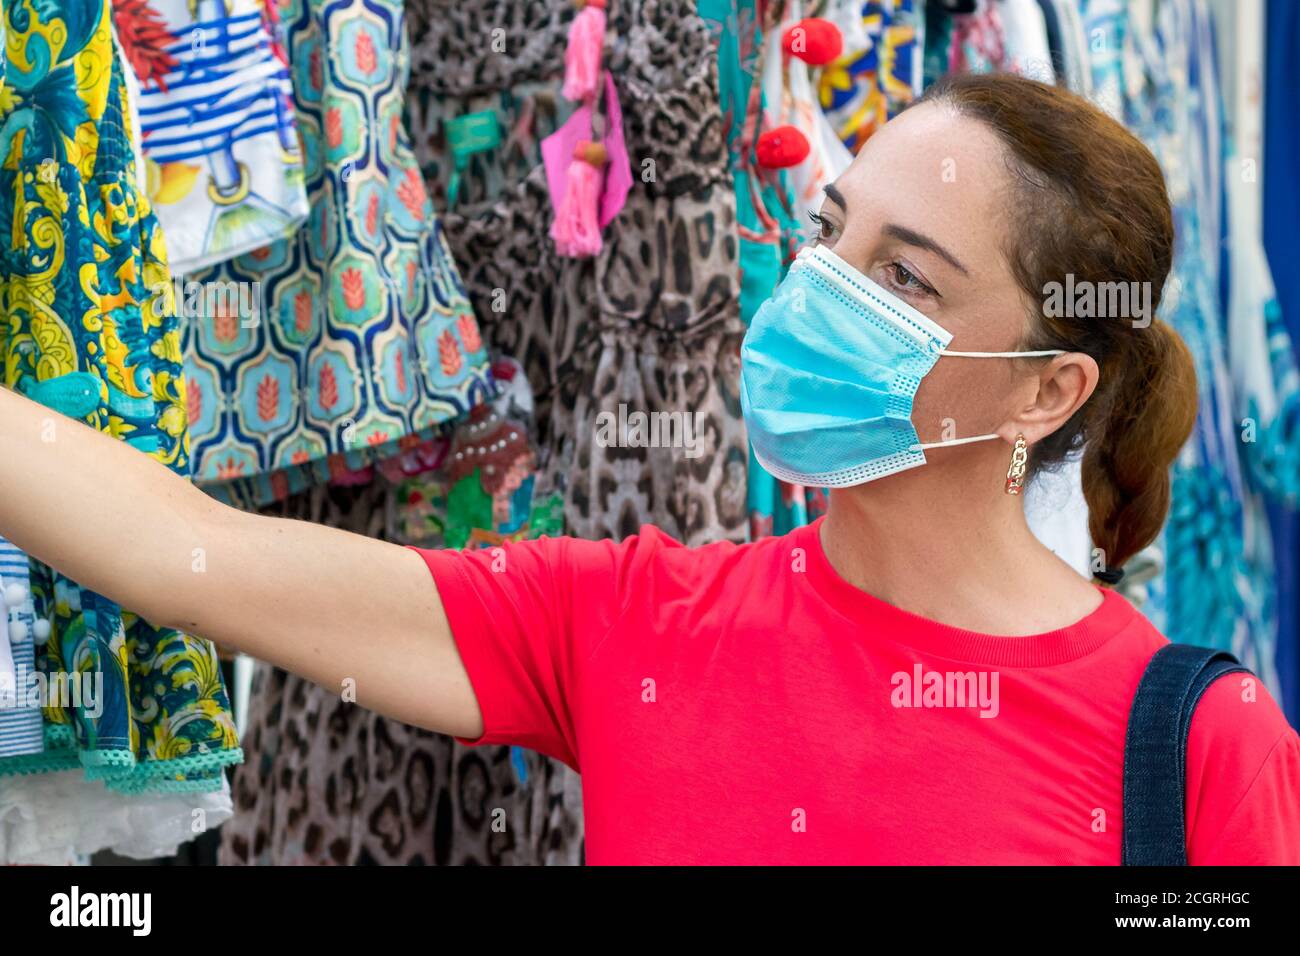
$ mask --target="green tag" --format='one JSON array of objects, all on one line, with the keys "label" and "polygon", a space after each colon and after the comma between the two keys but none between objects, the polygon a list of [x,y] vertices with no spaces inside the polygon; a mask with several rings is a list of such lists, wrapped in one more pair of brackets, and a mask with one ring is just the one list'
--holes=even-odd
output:
[{"label": "green tag", "polygon": [[457,199],[462,171],[468,166],[469,159],[472,155],[496,148],[501,142],[501,131],[496,112],[492,110],[485,110],[453,118],[445,124],[446,139],[454,162],[454,169],[448,185],[448,202],[453,205]]}]

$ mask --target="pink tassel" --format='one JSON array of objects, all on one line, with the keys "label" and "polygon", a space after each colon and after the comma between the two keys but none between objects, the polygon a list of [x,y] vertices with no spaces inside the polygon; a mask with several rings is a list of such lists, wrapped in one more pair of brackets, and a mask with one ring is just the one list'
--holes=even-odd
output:
[{"label": "pink tassel", "polygon": [[585,5],[572,22],[565,55],[565,76],[562,92],[564,97],[572,101],[585,101],[595,95],[600,70],[606,26],[605,0],[586,0]]},{"label": "pink tassel", "polygon": [[598,219],[598,206],[604,178],[603,166],[608,158],[603,144],[582,141],[575,147],[573,160],[567,171],[565,192],[550,231],[558,252],[562,255],[575,258],[595,256],[602,249],[602,240]]}]

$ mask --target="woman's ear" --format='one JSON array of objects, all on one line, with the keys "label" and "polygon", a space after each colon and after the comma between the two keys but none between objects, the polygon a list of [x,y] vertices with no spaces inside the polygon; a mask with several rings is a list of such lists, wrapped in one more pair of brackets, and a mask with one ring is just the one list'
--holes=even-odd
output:
[{"label": "woman's ear", "polygon": [[1086,353],[1070,352],[1053,358],[1035,374],[1028,376],[1026,387],[1030,392],[1028,400],[997,432],[1007,440],[1013,442],[1017,434],[1022,434],[1031,445],[1050,435],[1063,426],[1094,392],[1099,378],[1099,369],[1095,360]]}]

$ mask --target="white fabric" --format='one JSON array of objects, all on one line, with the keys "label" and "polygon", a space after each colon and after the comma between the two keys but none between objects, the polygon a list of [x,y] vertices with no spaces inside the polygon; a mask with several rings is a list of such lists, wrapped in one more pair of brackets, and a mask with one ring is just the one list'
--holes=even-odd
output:
[{"label": "white fabric", "polygon": [[1077,0],[1050,0],[1056,12],[1062,38],[1062,57],[1064,64],[1066,86],[1074,93],[1087,97],[1091,95],[1092,85],[1086,33],[1077,5]]},{"label": "white fabric", "polygon": [[843,49],[847,51],[868,50],[873,43],[866,30],[862,13],[863,0],[830,0],[822,16],[837,26],[843,39]]},{"label": "white fabric", "polygon": [[1229,358],[1238,394],[1240,412],[1247,413],[1246,399],[1253,399],[1259,420],[1255,427],[1261,428],[1272,422],[1278,412],[1278,383],[1274,382],[1264,317],[1265,309],[1276,297],[1268,262],[1259,233],[1250,233],[1244,220],[1248,218],[1243,208],[1253,200],[1241,196],[1259,187],[1240,182],[1240,177],[1230,175],[1227,180],[1230,203],[1231,256],[1233,280],[1230,289],[1228,312]]},{"label": "white fabric", "polygon": [[1233,51],[1228,61],[1237,69],[1231,85],[1235,107],[1231,113],[1232,151],[1226,160],[1224,181],[1227,187],[1232,282],[1228,310],[1228,340],[1232,372],[1239,394],[1256,402],[1261,427],[1271,421],[1278,412],[1277,385],[1273,380],[1264,316],[1266,307],[1275,299],[1275,290],[1262,240],[1263,138],[1263,110],[1264,0],[1238,0],[1231,9],[1236,18],[1235,44],[1223,44]]},{"label": "white fabric", "polygon": [[1081,483],[1081,460],[1074,455],[1056,470],[1038,472],[1028,483],[1023,493],[1025,514],[1028,525],[1040,542],[1084,577],[1091,579],[1092,542],[1088,528],[1088,510]]},{"label": "white fabric", "polygon": [[1128,0],[1126,11],[1126,40],[1123,53],[1123,64],[1124,86],[1127,91],[1141,90],[1147,84],[1147,59],[1153,52],[1142,47],[1150,45],[1155,27],[1155,0]]},{"label": "white fabric", "polygon": [[142,195],[148,195],[148,175],[142,148],[142,138],[139,109],[141,100],[141,91],[138,79],[131,64],[127,59],[114,25],[110,24],[114,42],[114,52],[119,62],[126,89],[131,132],[131,143],[137,179],[137,187]]},{"label": "white fabric", "polygon": [[1026,77],[1055,85],[1056,80],[1047,33],[1045,18],[1037,0],[999,0],[998,9],[1004,33],[1005,68]]},{"label": "white fabric", "polygon": [[80,769],[60,772],[0,777],[0,865],[65,865],[77,857],[107,849],[125,858],[146,859],[174,855],[181,845],[226,821],[234,814],[228,784],[224,783],[221,792],[129,795],[110,791],[99,781],[87,780]]},{"label": "white fabric", "polygon": [[[1265,0],[1242,0],[1232,5],[1226,22],[1231,28],[1220,32],[1218,47],[1233,50],[1227,61],[1232,70],[1220,69],[1220,78],[1228,80],[1225,95],[1230,123],[1229,153],[1219,171],[1228,195],[1226,227],[1229,233],[1230,279],[1226,341],[1236,415],[1232,428],[1254,425],[1256,442],[1265,437],[1261,432],[1274,426],[1281,410],[1280,396],[1291,394],[1298,386],[1293,365],[1274,362],[1269,353],[1273,347],[1287,355],[1289,342],[1268,342],[1268,312],[1279,307],[1262,235],[1264,50]],[[1251,567],[1271,569],[1273,547],[1261,494],[1252,490],[1243,500],[1242,555]],[[1271,688],[1278,685],[1272,652],[1273,630],[1257,635],[1243,625],[1234,643],[1233,652],[1252,667]],[[1277,263],[1279,268],[1294,267],[1289,263]],[[1234,437],[1246,438],[1241,430]]]}]

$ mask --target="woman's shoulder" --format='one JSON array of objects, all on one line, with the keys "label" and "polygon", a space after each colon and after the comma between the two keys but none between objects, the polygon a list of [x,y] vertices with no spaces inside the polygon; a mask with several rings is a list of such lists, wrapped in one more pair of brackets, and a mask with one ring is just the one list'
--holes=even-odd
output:
[{"label": "woman's shoulder", "polygon": [[1278,748],[1300,747],[1300,740],[1262,680],[1253,673],[1235,672],[1222,675],[1206,689],[1196,708],[1189,731],[1188,754],[1189,765],[1195,758],[1208,766],[1239,764],[1243,770],[1259,769]]},{"label": "woman's shoulder", "polygon": [[[1275,746],[1289,738],[1300,740],[1260,676],[1252,672],[1237,671],[1222,675],[1208,686],[1197,704],[1189,730],[1188,765],[1199,762],[1209,766],[1225,766],[1226,760],[1238,764],[1243,771],[1250,766],[1258,769]],[[1124,631],[1123,654],[1134,666],[1133,676],[1139,679],[1156,653],[1171,643],[1141,611],[1117,594],[1110,592],[1107,598],[1120,609],[1119,619],[1127,621]]]},{"label": "woman's shoulder", "polygon": [[1220,677],[1206,689],[1195,710],[1189,732],[1186,761],[1186,800],[1189,855],[1191,863],[1248,864],[1300,864],[1300,739],[1261,679],[1254,674],[1235,672]]},{"label": "woman's shoulder", "polygon": [[[1238,671],[1224,674],[1206,688],[1196,707],[1189,731],[1188,767],[1195,765],[1227,770],[1230,764],[1243,773],[1258,769],[1279,744],[1286,748],[1288,739],[1300,746],[1300,740],[1259,674]],[[1144,613],[1116,592],[1108,591],[1105,600],[1110,606],[1112,625],[1122,637],[1116,649],[1125,663],[1125,671],[1134,691],[1155,654],[1171,642]]]},{"label": "woman's shoulder", "polygon": [[[1300,739],[1259,675],[1236,671],[1217,678],[1204,692],[1195,709],[1189,730],[1185,763],[1186,833],[1191,864],[1300,864]],[[1117,645],[1125,695],[1120,705],[1127,707],[1151,658],[1170,642],[1143,613],[1111,591],[1108,600],[1123,625]]]}]

